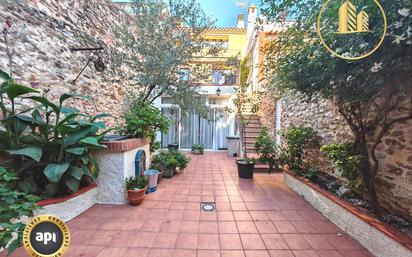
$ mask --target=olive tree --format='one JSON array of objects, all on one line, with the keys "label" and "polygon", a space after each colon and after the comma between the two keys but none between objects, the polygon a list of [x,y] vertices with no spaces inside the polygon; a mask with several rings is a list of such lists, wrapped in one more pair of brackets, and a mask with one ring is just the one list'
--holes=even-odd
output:
[{"label": "olive tree", "polygon": [[176,105],[185,106],[189,105],[190,109],[198,107],[192,103],[203,103],[204,101],[194,101],[192,100],[201,97],[192,81],[197,81],[208,75],[204,69],[193,69],[193,60],[201,55],[203,50],[207,44],[207,40],[203,36],[205,30],[211,27],[213,23],[205,14],[196,0],[185,1],[181,0],[135,0],[132,6],[132,12],[127,26],[115,28],[116,43],[111,50],[112,66],[112,71],[119,80],[127,81],[126,90],[131,101],[138,99],[152,103],[158,98],[165,95],[171,96]]}]

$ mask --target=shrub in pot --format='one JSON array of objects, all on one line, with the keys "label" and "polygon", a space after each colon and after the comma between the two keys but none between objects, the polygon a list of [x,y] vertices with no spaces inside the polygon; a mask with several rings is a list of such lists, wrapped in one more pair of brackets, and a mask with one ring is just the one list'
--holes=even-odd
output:
[{"label": "shrub in pot", "polygon": [[129,204],[135,206],[141,204],[144,200],[147,188],[148,182],[149,184],[149,179],[145,176],[133,176],[126,178],[125,183],[125,184],[128,194],[128,200]]},{"label": "shrub in pot", "polygon": [[237,160],[238,174],[240,178],[244,178],[249,179],[253,178],[253,174],[255,162],[254,158],[248,158],[247,146],[246,137],[246,128],[249,124],[249,120],[245,112],[249,108],[246,106],[251,105],[251,109],[252,113],[256,113],[258,109],[259,105],[259,95],[250,95],[247,91],[248,86],[247,79],[249,72],[247,65],[247,60],[243,60],[241,66],[241,87],[238,89],[236,89],[236,97],[234,100],[234,104],[236,107],[236,115],[237,121],[241,135],[242,154],[242,158]]},{"label": "shrub in pot", "polygon": [[193,154],[202,155],[204,154],[204,145],[202,144],[194,144],[191,149]]},{"label": "shrub in pot", "polygon": [[260,132],[259,136],[257,139],[255,143],[255,148],[257,152],[259,155],[259,161],[266,163],[269,165],[269,173],[271,173],[276,165],[277,165],[278,161],[277,152],[278,154],[278,148],[275,143],[275,142],[269,134],[267,128],[263,127]]},{"label": "shrub in pot", "polygon": [[169,178],[171,177],[176,173],[177,169],[182,170],[184,170],[187,166],[190,160],[191,159],[187,157],[183,154],[177,151],[161,151],[153,157],[153,166],[157,169],[163,172],[163,177]]},{"label": "shrub in pot", "polygon": [[163,133],[167,133],[171,122],[167,117],[163,115],[161,111],[150,103],[140,99],[135,102],[130,110],[124,114],[125,122],[125,128],[121,130],[122,134],[130,135],[139,138],[150,138],[154,144],[154,142],[157,130]]},{"label": "shrub in pot", "polygon": [[255,164],[255,160],[252,158],[244,158],[237,160],[238,175],[240,178],[249,179],[253,178],[254,168]]}]

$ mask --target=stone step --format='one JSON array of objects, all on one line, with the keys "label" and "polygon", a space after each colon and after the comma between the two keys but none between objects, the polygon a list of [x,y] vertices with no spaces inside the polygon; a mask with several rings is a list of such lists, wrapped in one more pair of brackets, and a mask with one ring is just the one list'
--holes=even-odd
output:
[{"label": "stone step", "polygon": [[261,127],[246,127],[245,130],[246,133],[258,133],[259,135],[261,128]]},{"label": "stone step", "polygon": [[246,128],[261,128],[261,126],[260,122],[258,123],[253,123],[249,122],[246,126]]},{"label": "stone step", "polygon": [[246,139],[251,138],[257,138],[259,135],[260,131],[256,132],[252,132],[246,131],[245,133],[245,137]]},{"label": "stone step", "polygon": [[247,141],[245,142],[246,146],[254,147],[256,141]]}]

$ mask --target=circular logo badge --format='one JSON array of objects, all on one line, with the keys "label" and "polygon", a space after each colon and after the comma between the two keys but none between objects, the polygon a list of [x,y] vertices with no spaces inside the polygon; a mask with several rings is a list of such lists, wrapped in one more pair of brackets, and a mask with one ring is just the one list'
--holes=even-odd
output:
[{"label": "circular logo badge", "polygon": [[347,60],[357,60],[368,57],[377,51],[381,46],[385,39],[387,28],[387,20],[385,12],[380,3],[376,0],[327,0],[322,7],[318,18],[317,27],[318,35],[325,48],[335,56]]},{"label": "circular logo badge", "polygon": [[66,251],[70,244],[70,232],[67,226],[64,221],[57,217],[52,215],[41,215],[35,217],[27,224],[23,233],[23,243],[24,247],[30,256],[48,257],[49,256],[62,256],[65,251]]}]

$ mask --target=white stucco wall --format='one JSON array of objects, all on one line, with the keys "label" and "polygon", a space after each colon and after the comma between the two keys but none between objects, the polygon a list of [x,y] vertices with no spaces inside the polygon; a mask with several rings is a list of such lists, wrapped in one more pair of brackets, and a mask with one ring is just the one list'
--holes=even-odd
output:
[{"label": "white stucco wall", "polygon": [[135,175],[135,158],[137,151],[144,150],[146,154],[146,170],[150,165],[150,145],[148,144],[141,147],[124,152],[101,151],[96,153],[95,157],[98,162],[100,169],[99,175],[97,181],[97,202],[103,204],[124,204],[127,200],[126,192],[124,182],[126,177]]},{"label": "white stucco wall", "polygon": [[34,212],[34,216],[45,214],[54,215],[62,219],[66,222],[74,218],[88,209],[97,203],[97,189],[96,187],[86,192],[61,203],[51,204],[43,207],[39,210]]}]

